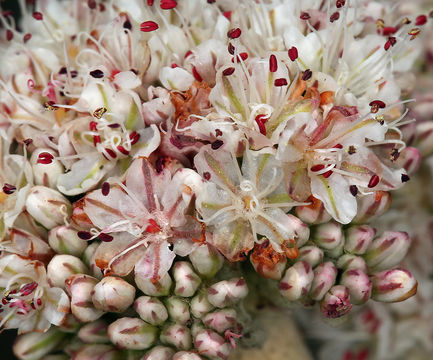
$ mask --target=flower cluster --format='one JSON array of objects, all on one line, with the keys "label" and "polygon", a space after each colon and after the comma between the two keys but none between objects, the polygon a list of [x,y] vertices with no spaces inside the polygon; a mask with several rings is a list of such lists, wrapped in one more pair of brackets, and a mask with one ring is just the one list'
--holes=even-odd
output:
[{"label": "flower cluster", "polygon": [[149,1],[51,1],[20,3],[21,21],[17,27],[10,13],[0,13],[0,178],[2,186],[0,197],[0,289],[2,298],[0,326],[44,333],[22,335],[14,348],[19,359],[43,358],[69,341],[64,351],[75,359],[113,358],[136,354],[143,359],[227,359],[243,331],[244,299],[248,294],[249,277],[275,290],[263,295],[275,303],[287,301],[310,305],[317,301],[325,318],[339,318],[370,299],[394,303],[415,295],[418,283],[409,271],[398,267],[412,243],[407,233],[386,228],[379,234],[367,222],[376,219],[390,207],[391,191],[403,186],[420,163],[420,154],[403,132],[410,124],[405,107],[412,66],[420,51],[418,35],[429,19],[425,14],[396,18],[391,4],[362,1],[246,1],[165,0]]}]

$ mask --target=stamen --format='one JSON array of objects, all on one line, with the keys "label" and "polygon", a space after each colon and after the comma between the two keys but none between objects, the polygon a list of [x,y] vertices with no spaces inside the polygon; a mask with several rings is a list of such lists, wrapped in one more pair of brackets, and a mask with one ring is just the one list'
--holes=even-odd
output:
[{"label": "stamen", "polygon": [[417,26],[421,26],[427,23],[427,16],[425,15],[420,15],[416,17],[415,24]]},{"label": "stamen", "polygon": [[235,68],[234,67],[230,67],[225,69],[224,69],[222,73],[223,76],[229,76],[233,74],[235,70]]},{"label": "stamen", "polygon": [[292,47],[288,50],[288,54],[291,61],[295,61],[298,57],[298,51],[296,47]]},{"label": "stamen", "polygon": [[104,182],[102,185],[101,191],[103,196],[108,196],[108,195],[110,191],[110,184],[108,182]]},{"label": "stamen", "polygon": [[349,187],[350,193],[354,196],[356,196],[358,192],[358,189],[356,185],[350,185]]},{"label": "stamen", "polygon": [[409,181],[410,179],[410,177],[406,174],[402,174],[401,176],[401,180],[403,183]]},{"label": "stamen", "polygon": [[274,86],[279,87],[288,85],[287,79],[283,78],[277,78],[279,79],[275,79],[274,84]]},{"label": "stamen", "polygon": [[16,190],[16,186],[6,183],[5,183],[2,189],[4,193],[8,195],[13,194]]},{"label": "stamen", "polygon": [[47,152],[43,152],[39,154],[38,158],[37,163],[42,164],[50,164],[54,158],[55,157],[51,154]]},{"label": "stamen", "polygon": [[380,179],[378,175],[374,174],[370,179],[368,184],[368,188],[372,188],[376,186],[379,183]]},{"label": "stamen", "polygon": [[236,28],[229,30],[227,33],[227,37],[229,37],[231,39],[235,39],[239,37],[240,37],[240,36],[242,32],[240,28]]},{"label": "stamen", "polygon": [[159,27],[157,23],[153,21],[144,21],[146,22],[142,22],[140,26],[140,30],[143,32],[151,32],[157,30]]},{"label": "stamen", "polygon": [[161,0],[160,5],[161,9],[165,10],[169,10],[174,8],[178,5],[176,1],[174,0]]},{"label": "stamen", "polygon": [[92,234],[90,232],[86,231],[78,231],[77,234],[80,239],[85,240],[90,240],[92,238]]},{"label": "stamen", "polygon": [[98,69],[92,71],[91,70],[90,75],[95,78],[100,78],[104,77],[104,75],[103,71],[102,71]]},{"label": "stamen", "polygon": [[275,55],[273,54],[272,54],[269,59],[269,71],[272,72],[276,72],[278,68],[277,60]]}]

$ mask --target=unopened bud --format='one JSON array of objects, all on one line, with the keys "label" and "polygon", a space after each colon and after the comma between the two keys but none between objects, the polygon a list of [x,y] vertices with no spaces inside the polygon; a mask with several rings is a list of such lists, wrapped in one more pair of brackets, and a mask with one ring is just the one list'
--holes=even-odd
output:
[{"label": "unopened bud", "polygon": [[29,214],[38,222],[48,229],[51,229],[59,225],[63,225],[65,217],[70,216],[72,210],[70,202],[59,192],[50,188],[42,186],[34,186],[30,191],[26,199],[26,208]]},{"label": "unopened bud", "polygon": [[195,337],[198,332],[204,329],[205,329],[205,327],[202,321],[198,320],[195,320],[191,326],[191,334],[193,338]]},{"label": "unopened bud", "polygon": [[71,312],[80,322],[89,322],[94,321],[101,317],[104,312],[95,308],[92,301],[92,293],[95,286],[99,280],[88,275],[80,274],[72,276],[66,280],[66,287],[71,297]]},{"label": "unopened bud", "polygon": [[416,172],[421,164],[422,157],[419,149],[418,149],[414,147],[406,147],[400,154],[396,162],[397,164],[398,165],[406,170],[407,174],[412,174]]},{"label": "unopened bud", "polygon": [[204,244],[197,247],[189,256],[190,260],[198,274],[202,277],[209,278],[213,278],[218,272],[221,268],[224,262],[224,258],[219,252],[216,248],[208,244]]},{"label": "unopened bud", "polygon": [[299,248],[301,247],[309,240],[310,236],[310,229],[308,225],[307,225],[297,217],[290,214],[286,214],[290,218],[291,224],[291,226],[295,233],[295,238],[297,247]]},{"label": "unopened bud", "polygon": [[365,261],[362,257],[354,255],[349,254],[345,254],[339,258],[336,264],[338,268],[344,270],[355,269],[359,269],[362,271],[366,272],[368,271],[368,267]]},{"label": "unopened bud", "polygon": [[173,275],[175,282],[175,286],[174,293],[179,296],[186,297],[192,297],[201,283],[201,279],[194,271],[191,264],[185,261],[179,261],[174,264],[173,269]]},{"label": "unopened bud", "polygon": [[55,348],[68,334],[61,332],[57,329],[55,327],[51,327],[47,332],[33,332],[18,336],[13,346],[13,352],[16,357],[21,360],[37,360],[43,358]]},{"label": "unopened bud", "polygon": [[322,313],[328,318],[337,318],[342,316],[348,313],[352,307],[352,305],[350,302],[350,298],[349,289],[346,287],[341,285],[337,285],[332,287],[322,300],[320,303],[320,308]]},{"label": "unopened bud", "polygon": [[371,278],[373,287],[372,292],[372,298],[377,301],[386,302],[399,302],[407,299],[416,294],[418,285],[416,280],[409,271],[398,268],[397,269],[387,270],[374,274]]},{"label": "unopened bud", "polygon": [[283,273],[285,269],[287,261],[287,257],[283,254],[275,251],[272,246],[269,240],[267,239],[260,243],[255,243],[254,248],[250,256],[250,261],[257,273],[263,277],[272,279],[277,280],[281,279]]},{"label": "unopened bud", "polygon": [[214,284],[208,289],[208,301],[214,306],[220,308],[226,307],[238,302],[242,299],[247,296],[248,292],[248,288],[246,282],[243,278],[233,278],[235,279],[221,281]]},{"label": "unopened bud", "polygon": [[67,254],[79,257],[81,256],[87,247],[87,242],[80,239],[77,235],[77,231],[67,226],[62,225],[54,228],[48,233],[48,240],[49,244],[54,251],[59,254]]},{"label": "unopened bud", "polygon": [[192,344],[191,332],[189,328],[183,325],[179,324],[173,324],[164,328],[160,336],[160,339],[162,343],[173,346],[181,350],[188,350],[191,348]]},{"label": "unopened bud", "polygon": [[[55,157],[58,155],[50,149],[37,148],[32,154],[30,161],[32,168],[34,177],[34,181],[36,185],[42,185],[51,188],[56,188],[57,182],[58,177],[64,173],[64,168],[62,164]],[[42,153],[47,153],[52,155],[53,157],[49,163],[42,163],[38,162],[39,156]]]},{"label": "unopened bud", "polygon": [[321,300],[334,284],[338,273],[336,266],[331,262],[324,262],[315,268],[314,273],[314,277],[311,288],[310,293],[310,297],[314,300]]},{"label": "unopened bud", "polygon": [[141,296],[135,300],[134,304],[134,308],[142,319],[147,322],[155,326],[163,324],[168,318],[168,313],[166,308],[162,302],[158,299],[147,296]]},{"label": "unopened bud", "polygon": [[170,318],[175,322],[182,324],[186,324],[190,318],[189,307],[185,300],[181,298],[172,296],[168,298],[164,301],[166,307]]},{"label": "unopened bud", "polygon": [[331,250],[336,248],[342,243],[343,239],[343,234],[341,226],[338,222],[331,221],[317,226],[313,235],[313,241],[321,248],[327,250]]},{"label": "unopened bud", "polygon": [[122,349],[143,350],[148,348],[157,340],[158,328],[146,323],[142,319],[124,317],[117,320],[110,324],[107,332],[111,342],[119,348]]},{"label": "unopened bud", "polygon": [[295,207],[295,215],[301,220],[306,223],[311,224],[320,224],[325,223],[331,220],[331,216],[326,210],[322,202],[316,198],[310,197],[309,201],[312,203],[310,205],[300,206]]},{"label": "unopened bud", "polygon": [[[416,130],[417,141],[416,145],[420,152],[423,157],[429,156],[429,155],[433,154],[433,121],[426,121],[417,123]],[[431,108],[431,101],[430,106]]]},{"label": "unopened bud", "polygon": [[357,255],[364,254],[368,247],[371,243],[376,233],[375,229],[367,225],[356,225],[350,227],[346,232],[345,242],[344,249],[348,252]]},{"label": "unopened bud", "polygon": [[64,354],[56,354],[54,355],[49,355],[44,357],[44,360],[70,360],[70,357]]},{"label": "unopened bud", "polygon": [[47,267],[47,279],[49,284],[53,287],[57,287],[65,289],[65,281],[72,276],[76,274],[84,274],[88,272],[88,270],[84,263],[78,258],[74,256],[70,255],[55,255],[51,260]]},{"label": "unopened bud", "polygon": [[363,257],[367,263],[368,266],[376,271],[392,268],[397,265],[402,261],[408,250],[411,242],[409,235],[405,232],[387,231],[379,237],[373,240]]},{"label": "unopened bud", "polygon": [[172,359],[174,352],[171,348],[159,345],[153,348],[144,355],[140,360],[163,360]]},{"label": "unopened bud", "polygon": [[352,304],[359,305],[363,304],[368,301],[371,296],[372,284],[371,280],[366,273],[358,269],[352,269],[344,272],[341,277],[340,284],[345,286],[349,289],[350,299]]},{"label": "unopened bud", "polygon": [[172,284],[172,280],[169,274],[167,273],[160,279],[156,282],[152,282],[151,280],[144,277],[137,273],[135,275],[135,282],[137,287],[145,294],[151,296],[166,296],[170,294]]},{"label": "unopened bud", "polygon": [[345,241],[343,236],[343,241],[340,242],[337,247],[334,248],[330,250],[325,250],[325,255],[330,258],[334,259],[338,259],[339,257],[343,255],[344,251],[344,247]]},{"label": "unopened bud", "polygon": [[369,194],[364,195],[358,198],[358,203],[357,214],[352,221],[354,223],[362,224],[367,222],[371,219],[376,218],[383,214],[386,210],[387,211],[391,203],[391,196],[389,192],[381,191],[376,191],[376,192]]},{"label": "unopened bud", "polygon": [[218,310],[208,314],[203,317],[202,321],[207,327],[216,331],[219,333],[224,333],[226,330],[235,328],[237,324],[237,314],[235,310],[230,308],[225,308],[227,309]]},{"label": "unopened bud", "polygon": [[105,312],[115,312],[120,313],[125,311],[133,303],[135,296],[135,288],[127,282],[121,278],[111,276],[107,276],[102,279],[94,288],[92,296],[92,300],[95,307],[96,308]]},{"label": "unopened bud", "polygon": [[286,272],[279,285],[279,290],[282,295],[289,300],[294,301],[299,299],[307,295],[310,289],[313,279],[313,272],[310,264],[305,261],[301,261],[296,263],[292,266],[287,269]]},{"label": "unopened bud", "polygon": [[316,267],[318,264],[322,263],[324,255],[322,250],[316,246],[309,245],[302,247],[299,251],[299,255],[297,259],[295,260],[300,261],[305,261],[309,263],[312,268]]},{"label": "unopened bud", "polygon": [[[93,242],[86,248],[83,255],[83,259],[84,263],[88,266],[90,270],[90,274],[96,278],[101,279],[103,278],[103,274],[101,269],[96,265],[95,258],[96,251],[98,248],[100,244],[97,242]],[[80,240],[84,242],[84,241],[80,239]]]},{"label": "unopened bud", "polygon": [[104,344],[87,344],[82,346],[79,350],[73,353],[73,360],[117,360],[122,358],[122,353],[113,346]]},{"label": "unopened bud", "polygon": [[180,351],[182,352],[178,352],[173,356],[172,360],[202,360],[202,358],[197,354],[192,352]]},{"label": "unopened bud", "polygon": [[214,307],[208,300],[206,295],[201,293],[200,293],[193,297],[190,303],[190,310],[192,315],[197,318],[201,318],[207,313],[213,309]]},{"label": "unopened bud", "polygon": [[225,340],[225,339],[212,330],[203,330],[198,332],[194,338],[194,342],[195,346],[199,353],[204,354],[208,357],[211,358],[228,359],[231,352],[231,347]]},{"label": "unopened bud", "polygon": [[96,321],[86,324],[79,329],[78,333],[78,337],[82,342],[91,344],[98,343],[105,343],[109,342],[109,337],[108,339],[107,333],[108,323],[104,320],[96,320]]}]

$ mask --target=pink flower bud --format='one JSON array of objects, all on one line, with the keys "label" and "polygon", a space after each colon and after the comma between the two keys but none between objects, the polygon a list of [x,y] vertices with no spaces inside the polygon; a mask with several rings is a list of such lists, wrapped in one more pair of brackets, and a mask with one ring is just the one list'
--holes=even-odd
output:
[{"label": "pink flower bud", "polygon": [[358,198],[358,205],[357,214],[351,223],[355,223],[362,224],[368,222],[370,219],[379,217],[381,215],[386,211],[387,211],[391,203],[391,196],[389,192],[381,191],[376,191],[376,192],[369,194],[363,196]]},{"label": "pink flower bud", "polygon": [[216,331],[219,333],[224,333],[225,330],[235,328],[237,324],[237,314],[234,309],[226,308],[227,309],[218,310],[208,314],[203,317],[202,321],[207,327]]},{"label": "pink flower bud", "polygon": [[59,331],[55,327],[51,327],[47,332],[33,332],[18,336],[13,345],[13,352],[16,357],[21,360],[31,360],[42,359],[56,347],[68,334]]},{"label": "pink flower bud", "polygon": [[325,209],[323,202],[315,198],[310,197],[309,201],[313,202],[311,205],[301,206],[297,206],[295,209],[295,215],[301,220],[306,223],[311,224],[320,224],[325,223],[331,220],[331,216]]},{"label": "pink flower bud", "polygon": [[344,236],[342,241],[334,248],[330,250],[325,250],[325,256],[326,256],[333,259],[337,259],[341,256],[343,255],[344,251],[344,243],[345,245]]},{"label": "pink flower bud", "polygon": [[[96,278],[101,279],[102,279],[103,275],[103,274],[100,268],[96,265],[95,258],[96,251],[98,248],[100,244],[98,242],[94,242],[88,246],[87,247],[84,252],[83,256],[83,260],[90,270],[90,274]],[[86,242],[81,239],[79,239],[83,242]]]},{"label": "pink flower bud", "polygon": [[348,313],[352,307],[350,300],[349,289],[346,287],[341,285],[337,285],[332,287],[322,300],[320,303],[320,308],[322,313],[328,318],[337,318],[342,316]]},{"label": "pink flower bud", "polygon": [[172,279],[168,273],[163,276],[158,282],[153,282],[137,273],[135,275],[135,282],[137,287],[145,294],[151,296],[166,296],[170,294],[172,283]]},{"label": "pink flower bud", "polygon": [[133,303],[135,295],[135,288],[127,282],[121,278],[111,276],[107,276],[102,279],[94,288],[92,296],[92,300],[95,307],[96,308],[105,312],[116,312],[120,313],[125,311]]},{"label": "pink flower bud", "polygon": [[407,174],[412,174],[416,172],[421,164],[422,157],[420,153],[420,150],[414,147],[406,147],[400,154],[396,162],[396,165],[400,166],[406,170]]},{"label": "pink flower bud", "polygon": [[202,277],[209,278],[213,278],[221,268],[224,262],[224,258],[215,247],[207,244],[202,245],[197,247],[189,256],[190,260],[198,274]]},{"label": "pink flower bud", "polygon": [[[422,156],[426,157],[433,154],[433,121],[427,121],[423,122],[417,123],[416,130],[417,141],[416,145],[420,152]],[[431,107],[431,100],[430,102],[430,109]]]},{"label": "pink flower bud", "polygon": [[355,269],[359,269],[362,271],[367,273],[368,269],[368,267],[365,261],[362,257],[349,254],[345,254],[338,259],[337,264],[336,264],[338,268],[344,270]]},{"label": "pink flower bud", "polygon": [[76,360],[116,360],[122,357],[122,353],[113,346],[104,344],[87,344],[79,348],[73,355],[73,359]]},{"label": "pink flower bud", "polygon": [[363,254],[371,243],[376,233],[375,229],[367,225],[355,225],[357,226],[352,226],[346,231],[346,235],[344,249],[348,252],[357,255]]},{"label": "pink flower bud", "polygon": [[30,161],[32,167],[34,178],[34,183],[37,185],[42,185],[51,188],[56,188],[57,182],[58,177],[64,173],[64,168],[62,164],[57,159],[53,158],[49,163],[45,164],[38,162],[39,156],[42,153],[46,153],[50,154],[54,157],[58,156],[55,152],[50,149],[38,148],[32,154]]},{"label": "pink flower bud", "polygon": [[89,322],[94,321],[101,317],[104,312],[95,308],[92,301],[92,293],[95,286],[98,282],[98,279],[82,274],[78,274],[72,276],[66,280],[65,284],[68,291],[71,296],[71,312],[80,322]]},{"label": "pink flower bud", "polygon": [[156,298],[154,298],[147,296],[141,296],[135,300],[134,304],[134,308],[142,319],[147,322],[155,326],[163,324],[168,318],[168,313],[166,308],[162,302]]},{"label": "pink flower bud", "polygon": [[174,264],[173,269],[173,276],[175,281],[175,285],[174,294],[180,296],[185,297],[189,297],[193,296],[199,286],[201,282],[200,278],[193,270],[192,266],[189,262],[183,261],[179,261]]},{"label": "pink flower bud", "polygon": [[96,321],[86,324],[79,329],[78,333],[78,337],[82,342],[91,344],[98,343],[105,343],[109,342],[109,337],[108,339],[107,333],[108,323],[104,320],[96,320]]},{"label": "pink flower bud", "polygon": [[315,268],[314,273],[314,277],[311,288],[310,293],[310,297],[315,300],[321,300],[330,289],[334,285],[338,271],[334,264],[331,262],[324,262]]},{"label": "pink flower bud", "polygon": [[232,349],[230,345],[226,342],[223,337],[211,330],[203,330],[198,332],[194,338],[194,344],[199,353],[211,358],[228,359]]},{"label": "pink flower bud", "polygon": [[173,324],[166,327],[162,330],[160,337],[161,342],[165,344],[170,345],[182,350],[189,350],[192,345],[191,332],[189,328],[183,325],[177,324]]},{"label": "pink flower bud", "polygon": [[214,284],[208,289],[208,301],[214,306],[220,308],[226,307],[238,302],[245,297],[248,293],[248,288],[246,282],[243,278],[236,278],[229,280],[224,280]]},{"label": "pink flower bud", "polygon": [[207,313],[213,309],[214,309],[214,307],[208,300],[206,295],[200,293],[191,299],[190,306],[190,310],[192,315],[197,318],[201,318]]},{"label": "pink flower bud", "polygon": [[59,225],[64,225],[64,219],[70,216],[72,210],[70,202],[61,194],[57,191],[47,187],[41,186],[34,186],[30,191],[26,199],[26,209],[31,216],[38,222],[48,229],[51,229]]},{"label": "pink flower bud", "polygon": [[287,269],[286,272],[279,285],[279,290],[282,295],[283,296],[292,301],[297,300],[307,295],[310,289],[313,279],[313,272],[310,264],[305,261],[301,261],[296,263],[292,266]]},{"label": "pink flower bud", "polygon": [[351,269],[344,272],[341,277],[340,284],[345,286],[349,289],[350,299],[352,304],[359,305],[363,304],[368,301],[371,296],[372,283],[367,274],[361,270],[357,269]]},{"label": "pink flower bud", "polygon": [[372,294],[372,298],[377,301],[386,302],[398,302],[406,300],[416,294],[418,285],[416,280],[409,271],[398,268],[397,269],[387,270],[374,274],[371,278],[373,287]]},{"label": "pink flower bud", "polygon": [[295,236],[296,244],[298,248],[301,247],[309,240],[310,236],[310,229],[308,225],[307,225],[303,222],[297,217],[290,214],[287,214],[291,221],[292,228],[295,232]]},{"label": "pink flower bud", "polygon": [[376,271],[392,268],[397,265],[402,261],[408,250],[411,243],[411,240],[409,236],[406,232],[386,231],[379,237],[373,240],[367,251],[363,256],[368,266]]},{"label": "pink flower bud", "polygon": [[173,356],[172,360],[202,360],[202,356],[201,358],[198,354],[192,352],[180,351],[182,352],[178,352]]},{"label": "pink flower bud", "polygon": [[70,255],[55,255],[51,260],[47,267],[47,279],[49,284],[53,287],[57,287],[65,289],[65,281],[73,275],[78,274],[84,274],[88,272],[88,270],[84,263],[78,258],[74,256]]},{"label": "pink flower bud", "polygon": [[205,329],[205,327],[202,321],[197,319],[197,320],[194,321],[191,327],[191,334],[193,338],[195,337],[198,332],[204,329]]},{"label": "pink flower bud", "polygon": [[107,332],[111,342],[119,348],[122,349],[141,350],[149,348],[157,339],[158,329],[151,325],[146,323],[140,319],[124,317],[117,320],[109,325]]},{"label": "pink flower bud", "polygon": [[272,246],[269,240],[267,239],[260,243],[256,243],[252,252],[250,258],[251,263],[258,274],[266,278],[277,280],[281,279],[283,273],[285,269],[287,261],[287,257],[283,254],[275,251]]},{"label": "pink flower bud", "polygon": [[316,246],[303,246],[299,251],[299,255],[297,259],[295,260],[300,261],[305,261],[309,263],[312,268],[316,267],[318,264],[322,263],[323,259],[323,251],[319,248]]},{"label": "pink flower bud", "polygon": [[182,324],[186,324],[190,319],[190,315],[188,303],[184,299],[172,296],[168,298],[164,301],[166,307],[170,318],[175,322]]},{"label": "pink flower bud", "polygon": [[164,360],[171,359],[174,354],[174,352],[171,348],[163,346],[158,345],[153,348],[144,355],[140,360]]},{"label": "pink flower bud", "polygon": [[329,222],[318,226],[317,227],[313,235],[313,241],[321,248],[327,250],[331,250],[337,248],[344,240],[343,234],[342,230],[341,225],[334,221]]},{"label": "pink flower bud", "polygon": [[48,241],[51,247],[56,253],[61,254],[67,254],[79,257],[81,256],[87,247],[87,242],[80,239],[77,235],[77,231],[69,227],[63,225],[53,228],[48,234]]}]

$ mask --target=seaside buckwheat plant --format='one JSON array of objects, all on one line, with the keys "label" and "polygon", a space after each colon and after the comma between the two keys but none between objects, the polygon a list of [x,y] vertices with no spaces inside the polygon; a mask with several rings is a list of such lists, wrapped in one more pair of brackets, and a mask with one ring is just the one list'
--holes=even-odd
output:
[{"label": "seaside buckwheat plant", "polygon": [[[19,329],[13,350],[19,360],[51,359],[226,360],[237,346],[259,348],[266,340],[266,333],[253,317],[265,306],[295,313],[308,337],[322,338],[326,324],[345,325],[328,333],[335,334],[356,328],[358,333],[334,347],[337,337],[326,340],[324,354],[339,354],[356,342],[356,348],[343,359],[364,359],[362,352],[382,323],[369,332],[366,317],[414,315],[414,322],[398,322],[397,333],[419,325],[415,317],[427,316],[414,302],[429,305],[432,250],[424,220],[431,222],[431,209],[421,204],[430,197],[431,181],[404,186],[420,166],[421,157],[433,153],[431,93],[422,97],[419,106],[412,105],[417,94],[416,62],[420,54],[432,54],[432,46],[425,48],[433,13],[426,9],[397,6],[392,1],[342,0],[215,0],[18,0],[20,15],[0,10],[0,329]],[[394,354],[384,329],[380,331],[377,359]],[[407,340],[399,347],[410,352],[416,343]],[[420,173],[433,170],[428,158]],[[431,353],[432,341],[421,337]]]}]

